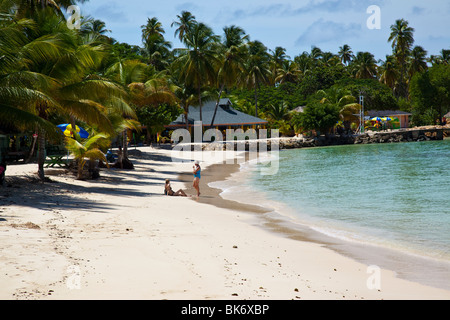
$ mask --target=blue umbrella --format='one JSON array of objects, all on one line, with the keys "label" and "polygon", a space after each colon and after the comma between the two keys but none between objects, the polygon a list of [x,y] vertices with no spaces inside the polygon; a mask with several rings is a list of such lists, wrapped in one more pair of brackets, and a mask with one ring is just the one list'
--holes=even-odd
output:
[{"label": "blue umbrella", "polygon": [[379,117],[375,117],[369,120],[373,121],[379,121],[383,120]]},{"label": "blue umbrella", "polygon": [[[57,127],[61,129],[63,133],[64,134],[69,137],[71,136],[71,132],[72,126],[71,124],[61,124],[57,126]],[[84,129],[76,125],[75,127],[75,131],[79,134],[81,138],[86,139],[89,137],[89,133]]]}]

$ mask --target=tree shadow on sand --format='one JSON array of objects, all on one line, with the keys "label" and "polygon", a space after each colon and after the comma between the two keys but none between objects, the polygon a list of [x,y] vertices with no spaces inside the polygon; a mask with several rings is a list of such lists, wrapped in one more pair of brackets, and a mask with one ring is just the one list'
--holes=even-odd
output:
[{"label": "tree shadow on sand", "polygon": [[103,186],[96,185],[88,186],[83,186],[62,182],[55,182],[48,178],[46,182],[42,182],[38,178],[27,176],[11,177],[8,181],[9,187],[0,188],[0,206],[17,205],[30,207],[40,209],[54,209],[69,210],[73,209],[87,211],[96,211],[121,210],[120,206],[110,204],[101,201],[89,199],[85,194],[98,194],[132,197],[150,197],[158,194],[137,190],[130,188],[118,187],[111,183]]}]

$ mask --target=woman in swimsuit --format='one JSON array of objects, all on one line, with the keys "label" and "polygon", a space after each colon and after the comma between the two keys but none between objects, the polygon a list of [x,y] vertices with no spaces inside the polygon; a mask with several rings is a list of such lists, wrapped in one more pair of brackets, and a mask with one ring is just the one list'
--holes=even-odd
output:
[{"label": "woman in swimsuit", "polygon": [[165,191],[166,195],[173,196],[182,196],[186,197],[187,196],[183,190],[181,189],[180,189],[176,192],[173,191],[170,185],[170,180],[168,179],[166,179],[165,186]]},{"label": "woman in swimsuit", "polygon": [[200,194],[199,187],[199,183],[201,176],[201,169],[199,165],[198,161],[196,161],[194,166],[193,167],[193,171],[194,177],[193,186],[197,191],[197,196],[201,195]]}]

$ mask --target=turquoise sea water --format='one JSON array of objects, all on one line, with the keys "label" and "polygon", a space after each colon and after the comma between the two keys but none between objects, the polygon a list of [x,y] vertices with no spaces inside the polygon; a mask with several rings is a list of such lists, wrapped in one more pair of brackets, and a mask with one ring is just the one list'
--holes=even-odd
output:
[{"label": "turquoise sea water", "polygon": [[450,140],[442,141],[388,144],[355,145],[280,151],[280,161],[279,170],[276,175],[262,176],[256,170],[251,176],[250,182],[253,187],[265,192],[268,198],[287,204],[298,217],[325,232],[346,238],[382,244],[404,249],[438,258],[450,259]]},{"label": "turquoise sea water", "polygon": [[[282,150],[279,154],[279,169],[276,175],[261,175],[258,169],[261,165],[257,163],[243,165],[239,174],[234,180],[240,187],[233,187],[233,181],[221,185],[224,198],[232,198],[239,201],[250,202],[248,194],[252,194],[253,203],[270,206],[276,210],[278,214],[289,216],[292,222],[308,226],[326,235],[356,243],[369,244],[439,261],[450,263],[450,139],[441,141],[337,146],[304,149]],[[446,279],[450,282],[450,273]]]}]

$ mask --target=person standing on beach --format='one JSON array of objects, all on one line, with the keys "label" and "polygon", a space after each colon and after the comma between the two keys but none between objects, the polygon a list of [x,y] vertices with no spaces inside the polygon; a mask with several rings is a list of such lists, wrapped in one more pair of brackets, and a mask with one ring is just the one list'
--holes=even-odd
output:
[{"label": "person standing on beach", "polygon": [[201,176],[201,169],[199,165],[198,161],[196,161],[193,167],[193,171],[194,177],[193,186],[197,191],[197,196],[201,195],[200,194],[199,187],[199,183]]}]

